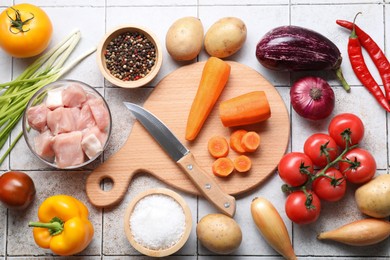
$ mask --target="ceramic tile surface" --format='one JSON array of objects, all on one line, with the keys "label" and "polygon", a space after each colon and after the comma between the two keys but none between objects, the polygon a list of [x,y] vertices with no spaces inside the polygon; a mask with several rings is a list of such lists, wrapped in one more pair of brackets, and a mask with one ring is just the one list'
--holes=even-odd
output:
[{"label": "ceramic tile surface", "polygon": [[[350,32],[336,24],[337,19],[352,20],[357,13],[361,12],[356,21],[390,57],[390,0],[246,0],[242,1],[222,0],[162,0],[129,1],[125,0],[89,0],[85,1],[65,0],[2,0],[0,4],[0,12],[11,5],[28,2],[42,7],[50,17],[54,28],[50,49],[74,30],[81,31],[81,39],[67,62],[74,60],[85,52],[96,47],[107,32],[122,24],[134,24],[148,28],[155,33],[163,49],[164,64],[157,77],[148,86],[136,89],[124,89],[116,87],[104,79],[98,68],[95,53],[89,56],[61,78],[84,81],[94,87],[105,97],[112,114],[112,134],[108,147],[96,161],[82,169],[63,171],[50,168],[38,160],[29,150],[22,137],[0,168],[0,174],[10,170],[21,170],[30,175],[36,186],[36,198],[28,208],[22,211],[14,210],[0,206],[0,259],[68,259],[52,254],[50,250],[40,248],[35,244],[28,222],[37,219],[38,207],[46,197],[58,194],[67,194],[75,197],[85,203],[89,210],[90,218],[95,230],[94,238],[88,247],[70,259],[107,259],[148,259],[129,244],[124,231],[124,214],[129,203],[138,193],[154,188],[169,188],[179,193],[188,204],[192,215],[192,229],[189,239],[181,249],[167,259],[211,260],[224,259],[240,260],[269,259],[274,260],[283,258],[270,247],[258,231],[251,216],[250,205],[253,198],[261,196],[267,198],[276,208],[285,222],[298,259],[336,260],[341,259],[390,259],[390,238],[373,246],[355,247],[316,239],[317,234],[365,217],[356,207],[354,196],[357,185],[350,185],[345,198],[335,203],[323,202],[321,214],[317,222],[307,225],[297,225],[290,221],[285,212],[285,195],[279,190],[283,183],[276,171],[262,184],[251,191],[237,196],[237,210],[235,219],[242,229],[243,239],[240,247],[229,255],[223,256],[211,252],[198,241],[196,234],[196,223],[206,215],[217,211],[205,199],[176,190],[144,172],[135,175],[122,201],[116,206],[104,209],[93,206],[87,197],[85,184],[90,172],[107,160],[122,148],[132,130],[135,120],[129,111],[123,109],[122,101],[128,101],[143,105],[159,81],[178,68],[199,61],[205,61],[210,56],[203,50],[194,61],[177,62],[170,57],[165,47],[165,34],[174,21],[184,16],[193,16],[201,18],[205,31],[221,17],[234,16],[241,18],[247,26],[247,39],[242,49],[227,59],[242,63],[257,71],[276,87],[287,108],[290,122],[290,136],[287,151],[302,151],[306,138],[316,132],[325,132],[332,117],[343,112],[355,113],[363,120],[365,127],[365,136],[360,146],[372,152],[377,164],[377,174],[387,174],[390,166],[390,118],[360,82],[352,70],[347,52],[348,39]],[[345,78],[351,87],[351,92],[347,94],[332,71],[308,72],[282,72],[272,71],[260,65],[255,56],[255,46],[264,34],[276,27],[288,24],[302,26],[316,31],[328,37],[339,49],[343,58],[341,67]],[[322,121],[309,121],[299,116],[292,108],[289,94],[291,85],[298,79],[307,75],[321,76],[329,82],[335,92],[336,104],[331,116]],[[20,59],[11,57],[0,48],[0,84],[14,79],[33,62],[36,58]],[[0,152],[1,156],[23,128],[19,122]],[[363,54],[370,70],[377,81],[381,83],[379,74],[365,50]],[[113,184],[105,179],[101,184],[104,190],[110,190]]]}]

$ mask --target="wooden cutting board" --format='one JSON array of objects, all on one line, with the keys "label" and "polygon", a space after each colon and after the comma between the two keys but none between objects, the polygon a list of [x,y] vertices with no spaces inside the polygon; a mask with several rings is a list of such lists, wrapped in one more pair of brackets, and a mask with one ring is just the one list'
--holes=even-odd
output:
[{"label": "wooden cutting board", "polygon": [[[205,62],[200,62],[182,67],[168,75],[160,81],[143,106],[154,114],[165,123],[193,154],[201,167],[211,174],[221,186],[224,191],[232,195],[244,193],[260,185],[268,176],[274,172],[279,161],[287,149],[290,129],[289,116],[285,104],[276,89],[256,71],[247,66],[234,62],[229,62],[231,69],[231,74],[228,82],[214,109],[211,113],[196,140],[192,142],[186,141],[184,137],[188,113],[197,90]],[[186,175],[149,134],[140,123],[136,121],[128,138],[123,147],[89,175],[86,184],[86,191],[91,203],[98,207],[112,206],[120,202],[126,193],[134,175],[140,172],[146,172],[173,187],[186,192],[199,195],[198,191]],[[214,159],[208,154],[207,143],[210,137],[217,134],[224,136],[228,139],[234,128],[224,128],[218,116],[218,102],[256,90],[264,90],[271,106],[271,118],[264,122],[244,128],[256,131],[261,135],[261,147],[254,153],[247,154],[252,158],[252,168],[248,173],[242,174],[235,172],[227,178],[215,177],[210,170]],[[102,191],[102,180],[107,178],[113,182],[112,188],[108,191]],[[238,155],[231,149],[228,157],[233,159]]]}]

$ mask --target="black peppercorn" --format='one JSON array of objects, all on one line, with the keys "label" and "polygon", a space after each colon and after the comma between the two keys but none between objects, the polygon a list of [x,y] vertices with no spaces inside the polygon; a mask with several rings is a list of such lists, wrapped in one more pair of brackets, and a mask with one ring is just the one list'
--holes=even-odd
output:
[{"label": "black peppercorn", "polygon": [[143,34],[138,32],[128,32],[121,34],[111,40],[106,49],[104,54],[107,68],[113,76],[124,81],[134,81],[145,77],[152,69],[156,61],[156,48],[152,42]]}]

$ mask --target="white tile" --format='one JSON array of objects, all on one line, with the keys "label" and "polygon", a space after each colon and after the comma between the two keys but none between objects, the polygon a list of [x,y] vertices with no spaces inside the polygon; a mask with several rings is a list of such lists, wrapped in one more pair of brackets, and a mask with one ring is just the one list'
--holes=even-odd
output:
[{"label": "white tile", "polygon": [[[154,86],[166,75],[183,65],[183,63],[179,63],[170,58],[165,46],[165,36],[168,29],[174,21],[184,16],[197,16],[197,8],[194,6],[165,6],[161,7],[142,6],[138,7],[107,7],[107,18],[106,25],[107,31],[124,24],[131,24],[141,26],[150,29],[155,34],[163,49],[163,65],[158,75],[152,82],[147,85]],[[161,19],[160,14],[164,13],[165,19]],[[128,16],[130,12],[132,15]]]},{"label": "white tile", "polygon": [[[199,6],[199,17],[202,21],[206,33],[209,28],[218,20],[224,17],[233,16],[242,19],[247,28],[247,38],[241,50],[231,56],[226,58],[226,60],[234,60],[245,64],[260,72],[268,81],[275,85],[286,85],[289,81],[289,73],[285,72],[277,72],[264,68],[257,60],[255,54],[257,44],[264,35],[272,28],[283,25],[288,24],[288,6],[252,6],[249,8],[245,6],[227,6],[222,8],[219,6]],[[200,60],[205,60],[210,56],[203,50],[200,56]],[[270,17],[277,17],[281,19],[270,19]]]},{"label": "white tile", "polygon": [[89,218],[94,227],[95,233],[93,239],[88,247],[78,255],[99,255],[101,251],[102,227],[101,218],[102,220],[102,211],[93,207],[88,201],[85,193],[81,192],[84,188],[85,174],[81,172],[61,172],[42,171],[38,172],[27,172],[34,181],[37,193],[33,202],[23,213],[16,211],[9,211],[7,254],[10,256],[19,256],[23,255],[28,256],[51,254],[49,250],[39,248],[34,241],[31,228],[28,227],[28,221],[38,221],[37,212],[40,204],[47,198],[54,195],[63,194],[69,195],[78,199],[86,205],[89,210]]},{"label": "white tile", "polygon": [[332,230],[341,226],[360,219],[365,218],[358,210],[354,201],[354,192],[357,186],[349,185],[347,189],[347,194],[341,201],[332,203],[322,203],[321,215],[315,224],[303,225],[299,226],[294,224],[294,246],[298,255],[306,255],[319,256],[323,255],[334,256],[361,256],[380,257],[389,256],[388,248],[390,244],[390,240],[386,240],[375,245],[363,247],[350,246],[331,241],[318,241],[316,238],[317,234],[325,231]]},{"label": "white tile", "polygon": [[320,4],[324,5],[345,4],[363,4],[372,3],[379,4],[383,3],[383,0],[291,0],[291,3],[292,5],[297,4]]},{"label": "white tile", "polygon": [[6,238],[7,220],[7,210],[5,207],[1,207],[0,210],[1,221],[0,222],[0,256],[4,256],[5,254],[6,244],[7,236]]},{"label": "white tile", "polygon": [[[195,6],[198,2],[195,0],[188,0],[190,1],[184,0],[151,0],[147,1],[121,0],[107,0],[107,6],[182,6],[191,5]],[[132,14],[134,13],[129,13]]]},{"label": "white tile", "polygon": [[[295,5],[291,7],[291,24],[307,28],[316,31],[329,39],[339,48],[343,60],[341,66],[346,81],[351,85],[362,85],[355,75],[350,64],[347,49],[350,32],[336,24],[337,19],[352,21],[356,13],[360,12],[364,13],[358,17],[356,22],[359,26],[370,34],[372,38],[376,40],[379,46],[383,46],[383,13],[381,5]],[[380,82],[380,77],[375,67],[370,60],[369,55],[364,55],[366,61],[373,76]],[[328,80],[333,84],[340,84],[336,77],[329,73],[327,73]],[[318,21],[315,23],[311,22],[313,21]]]},{"label": "white tile", "polygon": [[[69,6],[84,6],[91,7],[104,6],[106,1],[102,0],[85,0],[81,1],[73,0],[34,0],[33,3],[35,5],[44,7],[47,6],[54,6],[58,7]],[[17,0],[15,0],[15,3],[19,4],[20,3],[25,3],[25,1]]]},{"label": "white tile", "polygon": [[387,165],[387,155],[383,152],[387,148],[385,143],[381,140],[386,140],[386,129],[383,125],[383,122],[386,121],[386,115],[384,111],[377,103],[364,87],[353,87],[351,93],[347,93],[340,87],[333,87],[336,98],[336,103],[335,108],[331,115],[324,120],[316,121],[312,121],[302,118],[294,111],[292,114],[292,134],[293,138],[292,143],[292,151],[303,151],[303,145],[306,139],[311,135],[317,132],[327,133],[329,123],[333,116],[342,113],[353,113],[360,117],[365,126],[365,134],[360,146],[361,147],[371,152],[376,160],[378,169],[386,169]]},{"label": "white tile", "polygon": [[290,4],[288,0],[259,0],[245,0],[241,1],[229,0],[219,0],[211,1],[203,0],[199,0],[199,5],[214,5],[218,6],[235,5],[245,6],[262,5],[286,5]]},{"label": "white tile", "polygon": [[[114,208],[105,211],[103,223],[104,223],[103,230],[103,253],[106,255],[140,255],[131,245],[124,234],[124,223],[123,219],[125,210],[134,197],[140,193],[153,188],[166,188],[171,189],[171,188],[152,177],[145,175],[138,175],[131,182],[127,193],[121,204]],[[173,190],[182,196],[189,206],[192,214],[193,226],[190,236],[185,245],[174,255],[192,255],[196,254],[196,237],[195,233],[196,221],[196,215],[197,203],[196,196],[185,194],[179,191]],[[111,243],[111,241],[115,241],[115,243]]]},{"label": "white tile", "polygon": [[[5,0],[1,2],[0,7],[8,7],[13,5],[13,1],[11,0]],[[0,11],[4,10],[2,9],[4,8],[0,8]]]},{"label": "white tile", "polygon": [[[71,55],[70,55],[65,64],[69,64],[76,59],[92,48],[96,47],[98,43],[105,33],[104,28],[105,17],[104,8],[69,7],[64,7],[60,8],[56,7],[47,7],[45,10],[52,20],[53,26],[53,33],[51,42],[48,49],[50,49],[58,44],[66,37],[76,30],[80,30],[81,34],[81,39]],[[73,79],[82,81],[93,86],[103,86],[103,78],[98,68],[96,60],[96,54],[93,53],[73,68],[66,74],[62,76],[62,79]],[[30,59],[19,59],[15,60],[14,75],[18,75],[30,64],[36,59],[32,58]],[[72,17],[72,19],[68,19],[66,23],[64,23],[64,17]]]},{"label": "white tile", "polygon": [[[274,173],[260,186],[254,189],[253,191],[237,197],[237,208],[234,218],[241,228],[243,236],[242,242],[239,248],[230,255],[254,255],[271,256],[277,254],[266,242],[257,229],[252,218],[250,210],[250,206],[253,198],[258,197],[264,197],[272,203],[278,211],[285,223],[291,237],[291,221],[287,219],[284,209],[284,201],[285,195],[281,192],[280,188],[283,183],[276,173]],[[199,220],[208,214],[213,213],[217,213],[216,209],[205,200],[200,198],[199,203]],[[214,254],[204,247],[199,244],[199,252],[201,255]]]}]

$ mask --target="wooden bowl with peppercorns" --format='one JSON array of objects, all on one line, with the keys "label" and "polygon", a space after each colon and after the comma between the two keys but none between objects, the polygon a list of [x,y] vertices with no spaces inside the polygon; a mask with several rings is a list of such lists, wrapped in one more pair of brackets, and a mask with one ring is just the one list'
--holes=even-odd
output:
[{"label": "wooden bowl with peppercorns", "polygon": [[125,88],[135,88],[143,86],[149,83],[157,76],[162,64],[162,48],[155,35],[148,29],[132,25],[125,25],[113,29],[105,35],[98,47],[97,52],[97,60],[100,71],[107,80],[114,85]]}]

